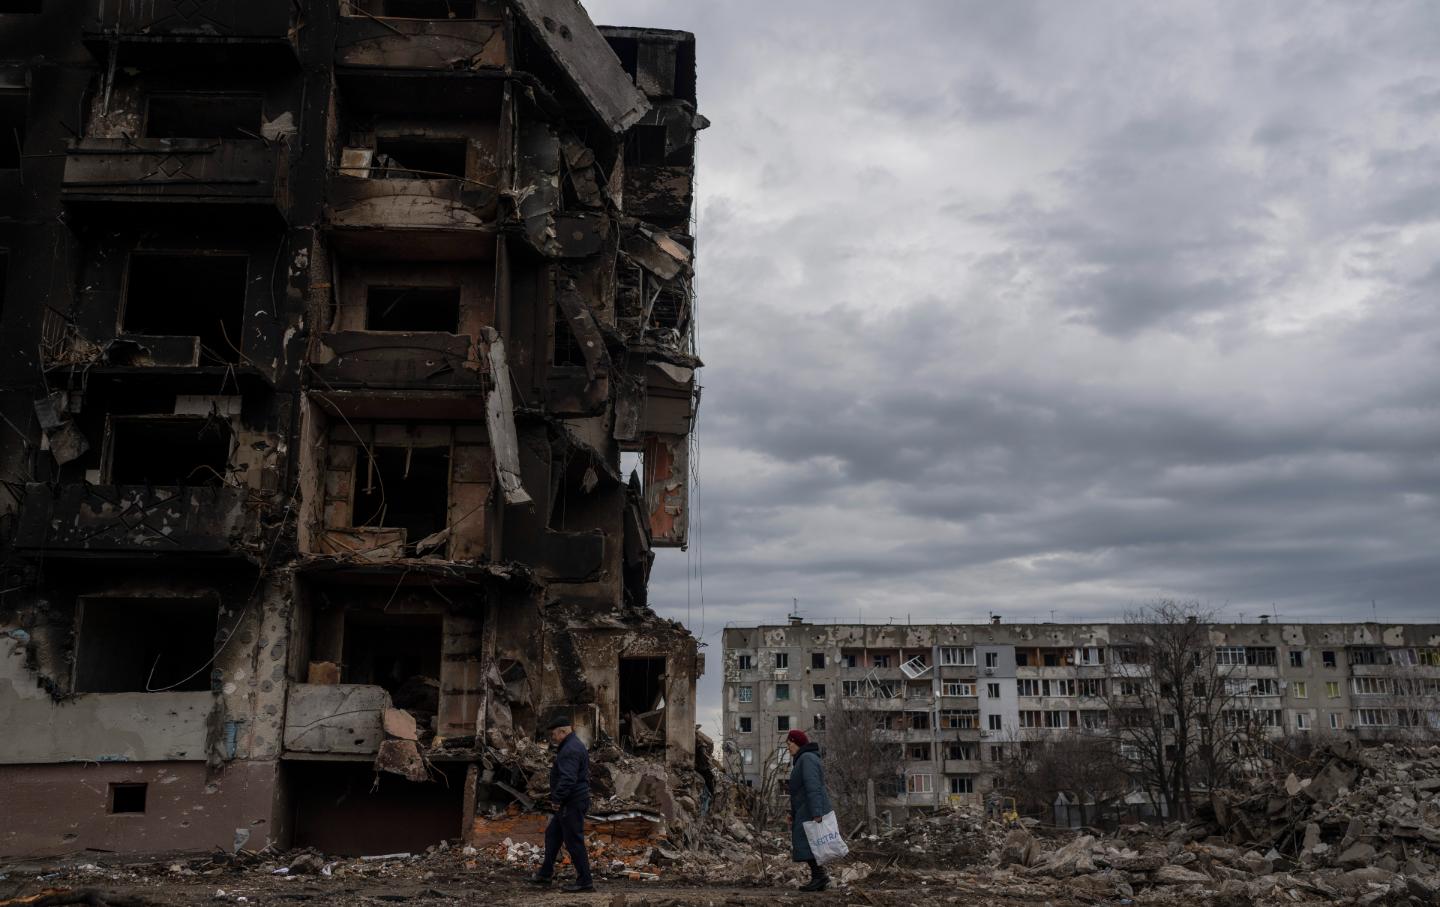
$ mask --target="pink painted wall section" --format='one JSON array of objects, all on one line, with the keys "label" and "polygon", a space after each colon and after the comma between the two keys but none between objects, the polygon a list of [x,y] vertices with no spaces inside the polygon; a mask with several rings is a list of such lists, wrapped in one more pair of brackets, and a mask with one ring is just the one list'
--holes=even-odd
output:
[{"label": "pink painted wall section", "polygon": [[[85,763],[0,766],[0,789],[10,821],[0,822],[0,857],[49,856],[91,848],[121,852],[205,851],[218,847],[232,851],[240,828],[246,849],[258,849],[282,833],[273,814],[277,773],[276,762],[234,762],[209,780],[204,762]],[[145,812],[111,814],[111,784],[146,783]]]}]

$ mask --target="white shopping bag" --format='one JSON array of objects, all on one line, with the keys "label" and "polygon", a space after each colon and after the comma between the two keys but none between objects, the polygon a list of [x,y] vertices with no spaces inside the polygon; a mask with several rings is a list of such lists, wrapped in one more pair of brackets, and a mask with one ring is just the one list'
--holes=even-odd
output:
[{"label": "white shopping bag", "polygon": [[818,821],[805,821],[803,825],[807,840],[814,858],[820,865],[828,864],[843,858],[848,854],[849,848],[841,838],[835,813],[831,810]]}]

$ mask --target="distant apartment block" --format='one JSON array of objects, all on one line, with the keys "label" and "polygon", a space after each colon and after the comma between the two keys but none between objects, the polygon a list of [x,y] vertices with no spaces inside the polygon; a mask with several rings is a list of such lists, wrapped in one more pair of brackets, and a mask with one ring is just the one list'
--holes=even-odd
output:
[{"label": "distant apartment block", "polygon": [[[900,625],[812,624],[793,619],[786,625],[727,628],[724,633],[723,757],[728,774],[756,787],[782,750],[788,729],[800,728],[826,745],[826,721],[837,708],[866,710],[874,714],[877,733],[902,748],[899,771],[877,786],[883,808],[933,807],[956,801],[981,802],[992,788],[1011,748],[1054,734],[1115,734],[1114,703],[1127,686],[1135,624],[1005,624],[997,617],[989,624]],[[1440,727],[1440,625],[1357,623],[1273,623],[1263,617],[1258,623],[1209,625],[1207,657],[1231,694],[1221,720],[1246,720],[1269,736],[1339,734],[1374,741]]]}]

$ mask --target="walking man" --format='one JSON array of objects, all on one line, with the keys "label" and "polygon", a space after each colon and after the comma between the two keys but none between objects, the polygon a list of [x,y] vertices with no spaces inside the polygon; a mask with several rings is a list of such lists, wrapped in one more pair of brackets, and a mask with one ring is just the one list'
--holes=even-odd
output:
[{"label": "walking man", "polygon": [[562,890],[568,893],[594,891],[593,882],[584,839],[584,820],[590,806],[589,761],[587,748],[573,730],[570,717],[561,716],[552,720],[548,726],[551,742],[558,747],[550,773],[550,799],[554,811],[546,828],[544,861],[539,869],[528,881],[547,886],[553,879],[555,866],[562,842],[576,870],[577,878],[574,884],[563,886]]}]

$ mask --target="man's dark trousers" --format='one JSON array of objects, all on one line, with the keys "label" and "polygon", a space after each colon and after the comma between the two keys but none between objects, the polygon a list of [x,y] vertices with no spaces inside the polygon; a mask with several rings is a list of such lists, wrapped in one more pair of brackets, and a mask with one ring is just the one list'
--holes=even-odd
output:
[{"label": "man's dark trousers", "polygon": [[593,884],[588,856],[584,842],[584,821],[590,805],[589,797],[568,802],[552,815],[545,832],[545,854],[543,863],[537,875],[546,878],[552,877],[562,842],[577,872],[577,883],[585,887]]}]

